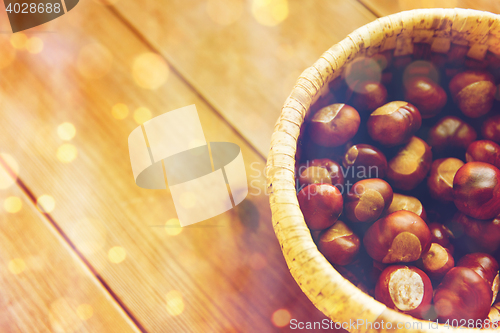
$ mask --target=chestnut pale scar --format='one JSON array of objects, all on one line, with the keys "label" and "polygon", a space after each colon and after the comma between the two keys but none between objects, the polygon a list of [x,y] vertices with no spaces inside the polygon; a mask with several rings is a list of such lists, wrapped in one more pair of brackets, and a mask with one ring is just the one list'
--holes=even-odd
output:
[{"label": "chestnut pale scar", "polygon": [[407,267],[397,270],[392,273],[388,284],[389,293],[392,300],[398,309],[402,311],[410,311],[417,308],[422,302],[424,294],[424,284],[420,275]]},{"label": "chestnut pale scar", "polygon": [[420,241],[418,237],[412,233],[406,231],[401,233],[400,233],[395,237],[387,254],[382,261],[383,263],[404,262],[410,262],[419,259],[421,255],[422,249]]}]

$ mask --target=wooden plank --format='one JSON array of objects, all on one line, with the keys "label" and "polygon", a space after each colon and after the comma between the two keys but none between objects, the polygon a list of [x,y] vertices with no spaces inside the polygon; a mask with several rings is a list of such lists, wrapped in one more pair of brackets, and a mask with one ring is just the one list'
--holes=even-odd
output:
[{"label": "wooden plank", "polygon": [[[45,27],[58,33],[31,34],[43,42],[43,52],[36,54],[18,50],[15,61],[2,70],[0,107],[5,110],[0,127],[0,142],[19,163],[21,176],[37,196],[48,194],[55,199],[55,208],[49,212],[65,235],[146,331],[204,332],[209,331],[274,331],[273,316],[279,325],[286,325],[287,316],[302,321],[324,319],[323,315],[308,301],[290,276],[271,226],[263,173],[265,162],[172,70],[167,76],[165,84],[155,91],[142,89],[136,82],[146,85],[158,79],[163,66],[149,67],[154,79],[141,81],[141,72],[132,73],[137,57],[149,52],[148,48],[111,13],[90,0],[80,4],[75,10]],[[251,185],[247,200],[232,210],[195,226],[183,229],[164,228],[165,222],[177,216],[168,190],[146,190],[135,186],[128,154],[127,139],[141,113],[133,110],[146,106],[153,116],[191,104],[196,104],[207,141],[227,141],[237,143],[241,148]],[[123,120],[112,108],[119,103],[124,103],[132,110]],[[59,126],[71,122],[77,134],[71,139],[71,131]]]},{"label": "wooden plank", "polygon": [[[263,1],[244,2],[240,0],[218,0],[154,1],[142,2],[121,0],[114,1],[117,11],[153,46],[160,51],[179,72],[265,157],[268,153],[271,134],[285,100],[301,72],[315,62],[323,52],[357,28],[375,19],[374,15],[355,0],[344,0],[274,1],[269,3],[287,3],[288,14],[275,8],[286,19],[274,26],[267,26],[258,22],[276,23],[261,17],[266,10],[254,15],[252,5]],[[219,23],[234,22],[226,26]]]},{"label": "wooden plank", "polygon": [[500,13],[500,3],[488,0],[446,0],[440,1],[418,0],[402,0],[398,1],[386,0],[358,0],[366,6],[379,17],[388,15],[402,11],[421,8],[463,8],[480,10],[489,11],[493,13]]},{"label": "wooden plank", "polygon": [[[16,185],[12,184],[8,189],[1,185],[0,198],[0,281],[1,285],[0,294],[0,331],[7,332],[140,332],[137,328],[75,253],[41,214],[26,198]],[[0,165],[0,183],[4,183],[6,174]]]}]

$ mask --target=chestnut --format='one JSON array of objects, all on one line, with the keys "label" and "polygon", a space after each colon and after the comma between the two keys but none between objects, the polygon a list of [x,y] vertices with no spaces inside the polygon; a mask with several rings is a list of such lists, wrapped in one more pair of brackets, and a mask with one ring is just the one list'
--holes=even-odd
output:
[{"label": "chestnut", "polygon": [[449,84],[449,88],[452,98],[464,115],[472,118],[476,118],[484,115],[490,111],[492,107],[496,90],[493,75],[485,71],[469,70],[456,74],[451,80]]},{"label": "chestnut", "polygon": [[397,193],[393,193],[393,199],[391,204],[386,212],[387,215],[397,211],[403,210],[413,212],[425,221],[427,219],[427,215],[425,210],[423,206],[420,201],[416,198],[411,196],[404,195]]},{"label": "chestnut", "polygon": [[386,268],[381,274],[375,288],[375,298],[390,308],[395,309],[413,316],[419,318],[423,319],[425,313],[430,309],[433,292],[432,284],[428,276],[421,270],[413,266],[393,265]]},{"label": "chestnut", "polygon": [[422,119],[419,110],[410,103],[402,101],[392,101],[376,109],[369,117],[367,124],[368,133],[372,139],[385,146],[394,146],[407,143],[421,126]]},{"label": "chestnut", "polygon": [[345,104],[333,104],[319,110],[318,112],[314,114],[308,125],[308,132],[313,142],[319,145],[329,147],[336,147],[344,144],[356,134],[360,124],[360,118],[358,112],[352,107]]},{"label": "chestnut", "polygon": [[484,220],[493,218],[500,215],[500,170],[490,164],[482,162],[468,162],[458,170],[454,178],[453,189],[454,202],[458,210],[471,217]]},{"label": "chestnut", "polygon": [[430,129],[429,136],[427,142],[435,151],[443,151],[449,148],[457,148],[466,149],[477,138],[477,134],[473,127],[456,117],[449,116],[443,118]]},{"label": "chestnut", "polygon": [[485,139],[493,141],[497,143],[500,143],[500,115],[495,115],[485,120],[481,128],[481,133],[482,135]]},{"label": "chestnut", "polygon": [[330,184],[311,184],[302,189],[297,195],[299,204],[307,225],[312,230],[320,230],[325,229],[333,225],[337,220],[341,214],[343,209],[343,200],[342,195],[336,187]]},{"label": "chestnut", "polygon": [[432,153],[430,147],[421,139],[414,136],[410,140],[406,145],[399,150],[395,157],[392,158],[388,163],[387,178],[390,184],[395,188],[403,190],[410,190],[415,188],[426,176],[431,166],[432,160]]},{"label": "chestnut", "polygon": [[411,212],[402,210],[390,214],[376,221],[366,232],[363,239],[363,243],[369,255],[375,260],[385,263],[410,262],[419,259],[423,253],[427,252],[431,244],[431,235],[429,229],[424,221],[417,215]]},{"label": "chestnut", "polygon": [[347,218],[353,222],[359,222],[370,223],[376,220],[385,212],[392,202],[393,192],[391,187],[385,180],[374,178],[376,179],[366,179],[355,183],[349,191],[345,199],[345,207],[344,211]]},{"label": "chestnut", "polygon": [[488,315],[490,308],[492,296],[492,292],[487,282],[471,269],[466,267],[454,267],[445,275],[442,281],[435,290],[434,299],[434,304],[438,317],[439,321],[468,319],[479,320],[485,319]]},{"label": "chestnut", "polygon": [[491,255],[483,253],[472,253],[464,256],[458,261],[457,266],[460,267],[466,267],[471,269],[484,279],[489,285],[492,291],[492,298],[491,303],[492,305],[497,296],[499,289],[499,264]]},{"label": "chestnut", "polygon": [[439,244],[435,243],[432,243],[430,248],[427,252],[422,255],[423,270],[432,278],[438,279],[443,277],[450,269],[454,267],[455,263],[453,257],[447,249]]},{"label": "chestnut", "polygon": [[431,233],[431,242],[436,243],[447,249],[452,255],[454,251],[454,246],[450,243],[450,238],[454,238],[453,233],[445,225],[438,223],[433,222],[428,224],[429,229]]},{"label": "chestnut", "polygon": [[[349,175],[351,171],[354,178],[385,178],[387,167],[387,160],[384,154],[376,147],[366,144],[357,144],[351,146],[347,151],[343,159],[343,165],[346,170],[346,175]],[[364,177],[357,177],[360,175]]]},{"label": "chestnut", "polygon": [[472,143],[469,146],[466,153],[466,161],[471,162],[475,161],[484,162],[491,164],[500,169],[500,146],[493,141],[485,140],[480,140]]},{"label": "chestnut", "polygon": [[490,220],[478,220],[459,212],[453,217],[452,226],[457,232],[464,235],[466,244],[470,251],[493,253],[500,247],[500,216]]},{"label": "chestnut", "polygon": [[301,187],[303,187],[315,183],[326,183],[334,185],[344,185],[344,178],[343,173],[339,164],[327,158],[321,159],[316,159],[309,161],[302,165],[298,167],[299,181]]},{"label": "chestnut", "polygon": [[427,180],[427,184],[429,192],[432,198],[442,201],[453,201],[453,180],[456,173],[464,164],[460,159],[453,158],[436,159],[432,164],[428,179]]},{"label": "chestnut", "polygon": [[440,112],[447,102],[447,95],[443,88],[428,77],[424,76],[418,76],[411,78],[405,82],[405,100],[409,102],[417,107],[423,119],[434,117]]},{"label": "chestnut", "polygon": [[360,246],[360,238],[343,222],[338,219],[335,224],[321,233],[318,243],[318,248],[325,258],[333,264],[340,265],[346,265],[351,263],[359,252]]},{"label": "chestnut", "polygon": [[387,99],[387,91],[385,87],[380,82],[374,81],[366,80],[368,81],[359,81],[354,84],[352,88],[353,92],[350,99],[350,103],[356,110],[361,111],[372,111],[385,104]]}]

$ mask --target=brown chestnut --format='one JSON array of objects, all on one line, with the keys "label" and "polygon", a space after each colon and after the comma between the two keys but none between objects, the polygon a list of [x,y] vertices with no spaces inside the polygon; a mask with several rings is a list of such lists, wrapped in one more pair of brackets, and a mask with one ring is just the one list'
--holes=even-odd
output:
[{"label": "brown chestnut", "polygon": [[464,256],[458,261],[457,266],[462,267],[466,267],[471,269],[484,279],[489,285],[492,291],[492,298],[491,303],[492,305],[497,296],[499,289],[499,264],[491,255],[483,253],[472,253]]},{"label": "brown chestnut", "polygon": [[458,234],[464,234],[466,245],[470,251],[492,253],[500,247],[500,216],[490,220],[481,220],[470,217],[462,213],[458,212],[453,218],[451,226]]},{"label": "brown chestnut", "polygon": [[414,136],[410,140],[405,146],[401,148],[397,154],[388,163],[387,177],[391,185],[395,188],[403,190],[410,190],[415,188],[426,176],[431,166],[432,160],[432,153],[430,147],[421,139]]},{"label": "brown chestnut", "polygon": [[312,230],[320,230],[325,229],[331,226],[335,223],[342,212],[343,206],[343,200],[342,195],[336,187],[330,184],[326,184],[311,184],[302,189],[297,195],[299,204],[307,225]]},{"label": "brown chestnut", "polygon": [[453,180],[456,173],[464,164],[461,160],[454,158],[446,158],[442,159],[437,159],[432,163],[431,168],[427,182],[429,192],[432,198],[442,201],[453,201]]},{"label": "brown chestnut", "polygon": [[450,243],[450,238],[454,238],[453,234],[445,225],[438,223],[433,222],[428,224],[429,229],[431,233],[431,242],[436,243],[447,249],[452,255],[454,251],[454,246]]},{"label": "brown chestnut", "polygon": [[432,243],[430,248],[427,252],[422,255],[423,270],[432,278],[438,279],[443,277],[450,269],[454,267],[455,263],[453,257],[447,249],[439,244],[435,243]]},{"label": "brown chestnut", "polygon": [[363,242],[368,253],[373,259],[385,263],[410,262],[420,258],[423,253],[427,252],[430,247],[431,241],[431,235],[429,229],[424,221],[417,215],[408,211],[401,210],[388,215],[375,222],[366,232],[364,236]]},{"label": "brown chestnut", "polygon": [[332,226],[323,232],[319,237],[318,248],[325,258],[333,264],[340,265],[346,265],[351,263],[359,252],[360,244],[360,238],[343,222],[339,220]]},{"label": "brown chestnut", "polygon": [[354,184],[352,188],[349,191],[345,200],[345,214],[350,221],[355,222],[359,222],[370,223],[375,221],[385,212],[392,202],[393,192],[391,186],[384,180],[375,178],[362,180]]},{"label": "brown chestnut", "polygon": [[441,86],[428,77],[424,76],[417,76],[409,79],[405,84],[405,100],[411,103],[417,107],[423,119],[434,117],[440,112],[445,105],[447,100],[447,96],[446,93]]},{"label": "brown chestnut", "polygon": [[484,122],[481,129],[481,133],[482,135],[485,139],[493,141],[497,143],[500,143],[500,115],[497,115],[490,117],[484,121]]},{"label": "brown chestnut", "polygon": [[492,219],[500,214],[500,170],[490,164],[482,162],[468,162],[458,170],[454,178],[453,187],[454,202],[458,210],[469,216],[479,219]]},{"label": "brown chestnut", "polygon": [[350,100],[350,104],[357,110],[361,112],[366,111],[372,111],[385,104],[387,99],[387,91],[385,87],[380,83],[376,81],[371,81],[360,81],[354,84],[352,88],[353,92]]},{"label": "brown chestnut", "polygon": [[395,309],[413,316],[417,318],[424,318],[424,315],[430,308],[433,292],[432,284],[428,276],[421,270],[413,266],[393,265],[386,268],[381,274],[375,288],[375,298],[386,305],[390,308]]},{"label": "brown chestnut", "polygon": [[410,103],[402,101],[392,101],[376,109],[369,117],[367,124],[368,133],[372,139],[386,146],[394,146],[406,143],[410,140],[417,130],[420,128],[422,119],[419,110]]},{"label": "brown chestnut", "polygon": [[339,164],[329,159],[326,158],[322,159],[317,159],[309,161],[302,165],[298,167],[299,181],[301,187],[303,187],[315,183],[326,183],[334,185],[344,185],[344,178],[343,173]]},{"label": "brown chestnut", "polygon": [[500,169],[500,146],[494,142],[489,140],[479,140],[470,144],[467,150],[466,155],[466,161],[471,162],[475,161],[484,162],[491,164]]},{"label": "brown chestnut", "polygon": [[344,144],[356,134],[360,124],[360,118],[358,112],[352,107],[345,104],[333,104],[319,110],[318,112],[314,114],[308,125],[309,134],[313,142],[319,145],[329,147],[336,147]]},{"label": "brown chestnut", "polygon": [[376,147],[366,144],[358,144],[350,147],[344,156],[343,161],[343,165],[346,170],[346,175],[352,174],[354,178],[385,178],[387,167],[387,160],[384,154]]},{"label": "brown chestnut", "polygon": [[420,201],[416,198],[411,196],[404,195],[397,193],[393,193],[393,200],[386,212],[386,216],[394,212],[402,210],[409,211],[414,213],[424,220],[427,220],[427,215],[425,210],[423,206]]},{"label": "brown chestnut", "polygon": [[490,111],[492,107],[496,91],[496,87],[493,76],[489,73],[485,71],[468,70],[457,74],[450,80],[449,87],[452,98],[464,115],[472,118],[476,118],[484,115]]},{"label": "brown chestnut", "polygon": [[461,148],[466,149],[477,138],[477,134],[473,127],[456,117],[450,116],[441,119],[435,126],[431,128],[427,142],[434,149],[432,150],[443,151],[449,148]]},{"label": "brown chestnut", "polygon": [[434,296],[434,303],[439,321],[454,320],[485,319],[488,315],[490,308],[492,296],[492,292],[487,282],[471,269],[466,267],[453,267],[445,276],[442,281],[436,289]]}]

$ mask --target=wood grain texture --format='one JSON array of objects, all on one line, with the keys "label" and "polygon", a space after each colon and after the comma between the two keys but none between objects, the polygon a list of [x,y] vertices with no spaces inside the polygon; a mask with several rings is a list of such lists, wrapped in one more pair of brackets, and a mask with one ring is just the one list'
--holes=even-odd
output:
[{"label": "wood grain texture", "polygon": [[[272,131],[284,102],[301,72],[319,58],[322,53],[355,29],[373,20],[375,16],[355,0],[328,0],[288,1],[288,14],[285,20],[275,26],[266,26],[259,23],[252,11],[252,4],[260,1],[224,0],[153,1],[143,2],[128,0],[119,0],[115,5],[118,12],[152,45],[161,52],[196,89],[263,155],[267,156]],[[211,3],[219,3],[220,7],[210,16],[206,6]],[[215,22],[228,22],[232,14],[236,18],[233,24],[223,25]],[[241,3],[241,14],[234,14],[229,8],[238,8]]]},{"label": "wood grain texture", "polygon": [[[47,193],[55,199],[55,208],[50,213],[63,233],[120,300],[146,332],[209,332],[250,331],[269,332],[277,330],[272,321],[272,314],[279,309],[287,309],[291,317],[301,321],[321,320],[325,317],[307,300],[290,275],[271,227],[268,199],[265,193],[264,160],[235,132],[172,70],[167,76],[166,83],[156,90],[147,90],[138,86],[132,70],[137,57],[151,51],[107,9],[91,1],[79,3],[78,9],[46,25],[45,29],[58,32],[29,35],[43,40],[43,51],[35,55],[23,50],[17,51],[15,60],[1,71],[0,89],[3,118],[0,124],[0,141],[20,165],[20,176],[37,197]],[[153,116],[191,104],[196,104],[207,141],[227,141],[237,143],[241,148],[250,182],[250,193],[246,201],[231,211],[186,229],[176,236],[177,229],[164,227],[166,221],[177,216],[168,190],[146,190],[135,186],[128,154],[127,140],[129,133],[138,125],[134,120],[135,109],[146,106]],[[67,121],[76,127],[76,136],[67,142],[58,136],[58,126]],[[130,109],[128,116],[121,120],[112,117],[112,106],[124,102]],[[154,81],[159,68],[148,67],[152,74],[148,77]],[[77,152],[76,158],[70,162],[74,148]]]},{"label": "wood grain texture", "polygon": [[375,14],[380,17],[396,13],[402,11],[421,8],[460,8],[482,10],[494,13],[500,13],[500,3],[496,1],[484,0],[444,0],[440,1],[430,0],[399,0],[395,1],[391,0],[358,0],[370,9]]},{"label": "wood grain texture", "polygon": [[[8,188],[0,191],[0,282],[2,286],[0,290],[0,331],[5,332],[140,332],[80,259],[44,217],[26,198],[16,184]],[[19,211],[15,207],[20,203],[21,207]],[[0,173],[4,172],[0,165]]]}]

